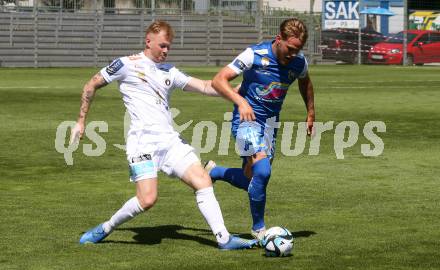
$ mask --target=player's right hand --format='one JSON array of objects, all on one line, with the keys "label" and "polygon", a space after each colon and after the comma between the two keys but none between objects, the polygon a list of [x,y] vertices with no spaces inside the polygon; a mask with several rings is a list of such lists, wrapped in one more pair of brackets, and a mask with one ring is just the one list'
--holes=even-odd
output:
[{"label": "player's right hand", "polygon": [[74,127],[71,131],[71,133],[69,142],[70,146],[71,144],[79,142],[79,141],[82,137],[85,129],[84,124],[82,123],[77,122]]},{"label": "player's right hand", "polygon": [[247,101],[243,99],[243,101],[238,105],[238,109],[240,114],[240,121],[254,121],[256,118],[254,112],[252,108]]},{"label": "player's right hand", "polygon": [[307,128],[307,135],[313,137],[315,134],[315,130],[314,125],[315,117],[314,112],[312,113],[308,113],[306,120]]}]

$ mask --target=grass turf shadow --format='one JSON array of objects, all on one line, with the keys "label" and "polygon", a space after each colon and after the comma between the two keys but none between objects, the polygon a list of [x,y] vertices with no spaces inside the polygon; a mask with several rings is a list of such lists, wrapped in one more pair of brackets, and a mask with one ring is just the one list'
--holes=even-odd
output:
[{"label": "grass turf shadow", "polygon": [[133,244],[137,244],[154,245],[162,243],[162,239],[174,239],[195,241],[201,244],[209,246],[217,247],[218,245],[216,241],[212,240],[196,235],[190,235],[179,231],[186,230],[200,232],[203,234],[212,236],[212,231],[204,229],[190,228],[179,225],[160,225],[162,226],[148,227],[140,227],[124,228],[116,229],[116,231],[130,231],[136,233],[133,237],[133,241],[124,241],[104,240],[103,243],[112,243]]},{"label": "grass turf shadow", "polygon": [[[141,227],[119,228],[114,231],[129,231],[134,232],[133,241],[125,241],[105,240],[101,243],[139,244],[150,245],[156,245],[161,243],[163,239],[174,239],[195,241],[201,244],[214,247],[218,246],[217,242],[197,235],[193,235],[180,232],[184,230],[197,232],[202,235],[212,235],[211,231],[207,229],[202,229],[180,226],[182,225],[159,225],[161,226],[147,227]],[[291,233],[295,238],[306,238],[316,234],[314,231],[297,231]],[[252,239],[251,234],[243,234],[231,233],[243,238]]]}]

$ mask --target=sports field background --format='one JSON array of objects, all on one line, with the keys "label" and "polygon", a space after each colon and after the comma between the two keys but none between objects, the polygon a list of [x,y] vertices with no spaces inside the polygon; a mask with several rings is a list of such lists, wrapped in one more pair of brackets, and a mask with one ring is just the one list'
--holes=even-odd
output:
[{"label": "sports field background", "polygon": [[[334,130],[323,134],[319,156],[308,156],[308,145],[302,156],[284,157],[278,150],[268,190],[267,226],[283,225],[290,229],[296,237],[293,257],[266,259],[261,249],[221,252],[216,247],[215,239],[197,208],[192,191],[182,183],[161,174],[158,203],[154,208],[119,228],[101,244],[82,246],[77,242],[84,231],[109,218],[134,192],[134,186],[128,182],[128,174],[124,151],[115,148],[112,144],[123,144],[123,119],[124,109],[116,83],[99,90],[89,115],[89,121],[107,121],[110,131],[101,134],[108,144],[105,154],[99,157],[88,157],[82,154],[82,144],[74,156],[74,166],[66,166],[62,155],[55,151],[54,143],[56,128],[63,121],[76,119],[79,110],[81,87],[99,69],[0,69],[0,269],[342,269],[440,269],[440,255],[440,145],[440,67],[325,66],[312,66],[310,72],[315,88],[316,121],[327,122],[356,121],[362,127],[368,121],[382,121],[386,123],[387,133],[376,133],[384,140],[385,148],[381,156],[373,158],[361,155],[360,144],[369,142],[361,135],[357,144],[344,152],[345,160],[336,159],[333,140]],[[191,119],[195,121],[208,120],[221,124],[224,113],[232,107],[225,100],[177,91],[172,97],[172,106],[182,111],[175,121],[180,125]],[[247,194],[221,182],[214,185],[227,227],[232,232],[250,238],[250,221]],[[289,91],[282,113],[282,120],[298,122],[305,120],[305,110],[295,82]],[[213,159],[220,164],[239,167],[240,163],[230,144],[231,156],[217,156],[217,146],[212,153],[202,155],[203,159]],[[188,74],[206,79],[212,78],[217,68],[181,68]],[[193,125],[182,134],[190,139]],[[86,139],[80,143],[91,143]]]}]

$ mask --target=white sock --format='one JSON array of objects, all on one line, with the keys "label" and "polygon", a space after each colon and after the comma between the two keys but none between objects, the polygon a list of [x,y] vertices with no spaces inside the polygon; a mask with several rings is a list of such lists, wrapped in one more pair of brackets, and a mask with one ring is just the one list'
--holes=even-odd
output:
[{"label": "white sock", "polygon": [[218,243],[223,244],[227,243],[230,235],[225,226],[220,207],[216,198],[212,186],[207,188],[201,189],[195,192],[196,198],[197,203],[200,211],[216,237]]},{"label": "white sock", "polygon": [[103,228],[106,233],[109,233],[114,229],[120,225],[130,220],[142,212],[143,212],[143,208],[141,207],[139,202],[136,196],[134,196],[125,203],[109,220],[103,223]]}]

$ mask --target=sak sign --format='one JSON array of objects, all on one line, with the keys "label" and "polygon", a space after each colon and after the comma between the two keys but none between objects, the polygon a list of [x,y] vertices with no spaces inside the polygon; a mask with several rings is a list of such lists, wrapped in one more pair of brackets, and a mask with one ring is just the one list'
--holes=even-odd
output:
[{"label": "sak sign", "polygon": [[341,28],[359,28],[359,1],[324,1],[323,15],[324,19],[324,29]]}]

